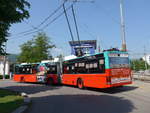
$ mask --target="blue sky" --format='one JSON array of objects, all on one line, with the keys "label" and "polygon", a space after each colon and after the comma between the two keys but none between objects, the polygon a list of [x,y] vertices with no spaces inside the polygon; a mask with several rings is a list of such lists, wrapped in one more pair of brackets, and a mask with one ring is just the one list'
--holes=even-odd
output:
[{"label": "blue sky", "polygon": [[[83,2],[75,4],[75,9],[79,30],[81,40],[89,40],[98,39],[103,49],[106,49],[112,47],[116,47],[121,48],[121,40],[120,21],[119,0],[95,0],[94,3]],[[150,8],[150,0],[124,0],[125,23],[126,25],[126,33],[127,47],[129,51],[136,53],[142,53],[144,50],[144,45],[146,48],[146,52],[150,53],[150,12],[149,14]],[[36,33],[29,35],[25,36],[21,35],[15,35],[15,34],[31,29],[31,25],[36,26],[41,22],[61,4],[61,0],[27,0],[31,3],[31,8],[29,9],[31,17],[27,21],[30,25],[29,25],[24,22],[12,25],[10,29],[11,36],[9,38],[7,45],[7,52],[12,53],[20,53],[20,48],[19,46],[29,40],[31,40]],[[52,42],[57,46],[57,49],[53,50],[53,54],[56,55],[62,53],[66,55],[70,55],[70,47],[68,43],[71,39],[66,21],[64,14],[57,20],[52,24],[45,29],[44,30],[49,37],[51,37]],[[75,29],[72,16],[69,10],[68,13],[73,30],[75,35]],[[50,19],[47,23],[60,13],[64,9],[61,9],[55,16]],[[66,7],[71,4],[67,2]]]}]

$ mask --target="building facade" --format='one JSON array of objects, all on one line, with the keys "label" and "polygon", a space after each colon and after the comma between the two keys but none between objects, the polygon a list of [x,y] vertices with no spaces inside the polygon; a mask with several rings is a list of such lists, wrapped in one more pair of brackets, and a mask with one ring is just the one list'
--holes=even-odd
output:
[{"label": "building facade", "polygon": [[150,54],[148,55],[146,55],[142,57],[143,60],[147,62],[148,65],[150,65]]},{"label": "building facade", "polygon": [[[3,75],[4,73],[4,56],[0,56],[0,75]],[[5,75],[9,75],[10,73],[10,64],[8,60],[6,58],[5,69]]]}]

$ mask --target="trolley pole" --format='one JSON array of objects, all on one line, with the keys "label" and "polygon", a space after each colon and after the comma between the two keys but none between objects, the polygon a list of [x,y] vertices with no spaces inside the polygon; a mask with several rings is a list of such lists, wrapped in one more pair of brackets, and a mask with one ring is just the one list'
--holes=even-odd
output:
[{"label": "trolley pole", "polygon": [[121,30],[122,44],[122,51],[127,51],[126,42],[125,36],[126,38],[125,29],[125,24],[124,20],[123,7],[123,0],[120,0],[120,9],[121,23]]}]

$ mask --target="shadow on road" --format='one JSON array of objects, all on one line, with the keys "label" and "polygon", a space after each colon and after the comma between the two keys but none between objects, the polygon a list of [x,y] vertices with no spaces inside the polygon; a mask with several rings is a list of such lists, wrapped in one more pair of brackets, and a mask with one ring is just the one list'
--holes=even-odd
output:
[{"label": "shadow on road", "polygon": [[[121,86],[119,87],[105,88],[101,89],[99,88],[95,88],[87,87],[83,89],[80,90],[87,90],[91,91],[100,92],[111,94],[114,94],[124,92],[135,90],[139,87],[133,86]],[[78,87],[67,85],[63,85],[67,87],[77,88]]]},{"label": "shadow on road", "polygon": [[55,95],[43,97],[39,97],[33,98],[33,101],[32,106],[28,111],[27,113],[65,113],[128,113],[132,111],[135,108],[132,102],[122,97],[118,97],[105,95],[89,95],[83,94],[85,95],[80,95],[76,94],[78,95]]},{"label": "shadow on road", "polygon": [[61,86],[47,86],[42,84],[36,85],[38,84],[32,84],[25,86],[26,85],[22,85],[10,86],[4,88],[9,89],[10,89],[14,91],[27,93],[28,94],[36,94],[37,93],[46,91],[51,90],[55,90],[61,88]]},{"label": "shadow on road", "polygon": [[110,94],[114,94],[118,93],[125,92],[137,89],[139,87],[131,86],[123,86],[121,87],[116,87],[103,89],[91,88],[85,88],[88,90],[99,92],[107,93]]},{"label": "shadow on road", "polygon": [[[33,94],[46,91],[51,90],[56,90],[62,88],[62,86],[61,85],[47,86],[43,84],[23,83],[18,83],[12,82],[12,85],[7,86],[7,85],[1,88],[4,88],[19,92],[24,92],[28,94]],[[90,88],[84,88],[87,90],[93,91],[106,93],[111,94],[115,94],[117,93],[131,91],[136,89],[139,87],[133,86],[123,86],[121,87],[108,88],[104,89]],[[75,88],[75,86],[71,86],[65,85],[63,86]]]}]

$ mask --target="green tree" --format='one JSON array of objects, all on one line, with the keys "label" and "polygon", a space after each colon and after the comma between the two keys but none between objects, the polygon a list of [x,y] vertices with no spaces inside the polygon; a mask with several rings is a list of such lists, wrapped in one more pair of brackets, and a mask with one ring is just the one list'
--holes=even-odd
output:
[{"label": "green tree", "polygon": [[0,54],[4,54],[4,48],[3,50],[4,45],[4,41],[5,42],[7,41],[6,37],[10,35],[9,34],[8,31],[12,24],[20,22],[24,19],[27,18],[25,19],[29,18],[29,13],[27,9],[31,6],[30,5],[26,0],[0,0]]},{"label": "green tree", "polygon": [[45,33],[38,33],[35,37],[35,39],[27,42],[22,45],[21,46],[21,53],[18,58],[18,61],[21,62],[25,62],[29,63],[40,62],[42,60],[52,59],[52,56],[50,50],[51,52],[51,49],[55,47],[50,40],[51,39],[47,36],[46,35]]},{"label": "green tree", "polygon": [[[145,65],[145,61],[141,59],[135,59],[131,61],[131,68],[136,71],[143,70],[147,69],[146,68]],[[150,67],[146,62],[147,67],[149,68]]]},{"label": "green tree", "polygon": [[29,41],[25,43],[22,45],[21,46],[21,53],[18,57],[18,61],[21,62],[34,62],[32,61],[33,59],[31,58],[35,56],[33,56],[34,52],[33,54],[34,44],[32,39],[31,41]]}]

